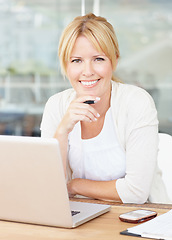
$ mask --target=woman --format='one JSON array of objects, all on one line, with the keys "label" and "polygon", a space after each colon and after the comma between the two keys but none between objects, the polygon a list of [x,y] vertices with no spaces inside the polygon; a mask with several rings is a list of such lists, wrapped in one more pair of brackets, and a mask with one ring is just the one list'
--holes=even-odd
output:
[{"label": "woman", "polygon": [[117,39],[113,28],[107,20],[101,17],[98,17],[93,14],[87,14],[87,15],[75,18],[66,28],[62,34],[59,45],[59,57],[61,64],[63,74],[67,76],[72,86],[72,88],[56,94],[50,98],[46,104],[41,125],[42,137],[54,137],[59,141],[63,162],[64,170],[67,180],[68,191],[71,196],[77,194],[93,198],[117,201],[128,203],[145,203],[148,199],[159,201],[154,195],[156,195],[152,187],[153,177],[156,166],[158,143],[158,127],[157,112],[153,101],[149,94],[144,90],[140,88],[118,82],[113,75],[116,68],[120,54],[119,52]]}]

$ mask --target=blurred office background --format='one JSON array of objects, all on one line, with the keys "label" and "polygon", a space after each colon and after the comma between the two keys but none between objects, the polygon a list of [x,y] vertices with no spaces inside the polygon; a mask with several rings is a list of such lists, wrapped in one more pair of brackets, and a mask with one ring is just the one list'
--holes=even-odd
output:
[{"label": "blurred office background", "polygon": [[57,56],[58,41],[63,28],[76,16],[81,15],[82,12],[93,12],[106,18],[111,22],[115,29],[118,37],[121,54],[121,56],[116,74],[123,82],[137,85],[147,90],[153,97],[157,108],[160,124],[159,128],[161,132],[172,134],[172,0],[68,0],[0,0],[0,134],[36,136],[40,136],[40,123],[45,103],[50,96],[69,87],[70,83],[61,76],[59,62]]}]

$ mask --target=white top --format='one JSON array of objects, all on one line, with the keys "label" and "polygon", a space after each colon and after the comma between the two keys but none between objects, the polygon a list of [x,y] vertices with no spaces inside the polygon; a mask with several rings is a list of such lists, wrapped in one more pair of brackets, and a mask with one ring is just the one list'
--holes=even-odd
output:
[{"label": "white top", "polygon": [[69,162],[72,172],[72,178],[83,178],[95,180],[112,180],[124,177],[126,169],[125,153],[119,144],[116,134],[112,117],[112,112],[110,107],[106,114],[103,128],[99,135],[93,138],[89,139],[81,139],[81,132],[80,123],[77,123],[72,131],[69,136]]},{"label": "white top", "polygon": [[[148,198],[152,202],[159,202],[167,203],[169,200],[165,194],[164,186],[162,180],[161,173],[157,168],[158,138],[158,127],[157,112],[152,98],[144,89],[131,85],[119,83],[112,81],[111,107],[112,111],[112,117],[118,141],[121,147],[125,151],[126,163],[126,172],[125,177],[118,179],[116,183],[117,192],[124,203],[144,203]],[[46,104],[41,125],[41,137],[53,137],[58,125],[66,112],[70,103],[76,96],[76,92],[72,88],[56,94],[50,98]],[[69,165],[68,172],[68,178],[70,179],[72,172]]]}]

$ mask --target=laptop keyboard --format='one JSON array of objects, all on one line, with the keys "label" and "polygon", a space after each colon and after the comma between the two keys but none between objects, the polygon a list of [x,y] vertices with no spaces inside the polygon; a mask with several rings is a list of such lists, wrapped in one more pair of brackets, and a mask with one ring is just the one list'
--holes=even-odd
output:
[{"label": "laptop keyboard", "polygon": [[72,216],[73,216],[80,213],[80,211],[71,211]]}]

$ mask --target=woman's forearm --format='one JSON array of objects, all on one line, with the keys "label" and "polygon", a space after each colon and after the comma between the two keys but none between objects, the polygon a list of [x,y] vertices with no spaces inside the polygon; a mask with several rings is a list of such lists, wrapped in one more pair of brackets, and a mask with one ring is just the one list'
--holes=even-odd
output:
[{"label": "woman's forearm", "polygon": [[65,175],[66,177],[66,167],[67,159],[68,143],[68,134],[65,134],[58,129],[57,130],[54,136],[54,139],[55,137],[58,141],[60,146],[60,150],[63,163],[63,166]]},{"label": "woman's forearm", "polygon": [[76,194],[97,199],[106,200],[118,201],[121,202],[121,200],[117,192],[116,187],[116,180],[106,181],[97,181],[77,178],[72,180],[68,183],[68,190],[69,194],[73,195],[77,195]]}]

